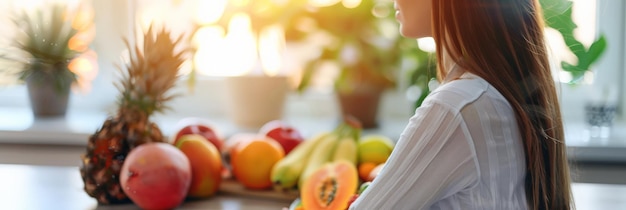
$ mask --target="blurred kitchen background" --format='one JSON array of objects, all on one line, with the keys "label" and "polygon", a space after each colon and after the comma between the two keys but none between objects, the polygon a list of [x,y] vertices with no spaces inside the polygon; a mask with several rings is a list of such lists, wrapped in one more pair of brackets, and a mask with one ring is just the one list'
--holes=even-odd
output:
[{"label": "blurred kitchen background", "polygon": [[[177,35],[182,36],[185,47],[192,49],[184,66],[180,82],[174,91],[183,94],[170,103],[172,109],[155,117],[166,135],[172,134],[178,120],[187,117],[201,117],[210,120],[225,136],[244,131],[255,131],[255,126],[238,122],[233,116],[235,104],[230,98],[234,93],[227,89],[230,79],[244,77],[264,78],[271,77],[283,78],[287,84],[285,99],[277,98],[277,103],[268,106],[280,108],[278,117],[300,129],[305,136],[333,128],[342,115],[341,94],[357,90],[352,84],[370,80],[377,87],[364,92],[380,92],[380,102],[372,124],[365,132],[381,133],[396,140],[426,92],[432,76],[434,44],[432,39],[408,40],[399,36],[393,14],[393,1],[387,0],[118,0],[1,0],[0,5],[0,55],[10,52],[11,41],[18,34],[10,19],[14,13],[53,1],[75,5],[82,21],[93,21],[93,26],[80,35],[90,47],[77,59],[72,71],[79,75],[79,81],[72,86],[67,113],[56,117],[37,117],[33,115],[26,86],[11,74],[0,74],[0,163],[76,166],[89,134],[94,133],[109,113],[114,111],[118,92],[113,84],[120,74],[114,65],[123,63],[126,50],[121,37],[132,37],[148,28],[150,24],[171,29]],[[555,7],[550,9],[563,12],[572,11],[571,16],[577,27],[573,30],[574,40],[578,41],[587,49],[603,37],[606,47],[595,63],[576,76],[562,66],[562,62],[575,63],[582,58],[569,47],[562,31],[546,28],[555,81],[558,85],[571,159],[575,167],[574,179],[578,182],[626,184],[626,125],[624,113],[626,106],[626,27],[626,2],[613,0],[573,0],[573,7]],[[601,109],[603,122],[591,122],[592,110]],[[265,93],[246,96],[262,99],[246,106],[261,106]],[[0,61],[0,69],[19,68],[9,61]],[[264,91],[269,95],[280,90],[271,88]],[[270,112],[255,109],[253,113]],[[544,0],[549,3],[566,1]]]}]

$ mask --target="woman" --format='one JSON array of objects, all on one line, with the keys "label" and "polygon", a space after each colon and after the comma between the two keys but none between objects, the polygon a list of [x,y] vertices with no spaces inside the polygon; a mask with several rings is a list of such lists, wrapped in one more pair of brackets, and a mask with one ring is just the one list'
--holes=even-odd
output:
[{"label": "woman", "polygon": [[365,192],[351,205],[351,209],[533,209],[569,209],[573,207],[570,190],[570,183],[563,129],[557,97],[546,54],[541,13],[537,0],[396,0],[397,15],[403,36],[413,38],[433,36],[437,44],[438,78],[442,84],[431,93],[409,121],[385,167]]}]

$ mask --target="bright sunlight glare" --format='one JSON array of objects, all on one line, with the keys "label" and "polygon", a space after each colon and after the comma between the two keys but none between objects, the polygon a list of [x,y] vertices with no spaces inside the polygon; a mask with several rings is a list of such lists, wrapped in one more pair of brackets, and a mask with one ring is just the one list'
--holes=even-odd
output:
[{"label": "bright sunlight glare", "polygon": [[88,50],[72,60],[68,65],[68,69],[79,76],[77,79],[77,83],[75,87],[74,86],[75,91],[86,93],[91,90],[91,83],[96,77],[98,73],[97,55],[95,51],[91,50]]},{"label": "bright sunlight glare", "polygon": [[[334,5],[338,3],[343,0],[309,0],[310,5],[314,7],[323,7],[330,6]],[[346,0],[349,1],[355,1],[353,0]]]},{"label": "bright sunlight glare", "polygon": [[349,8],[355,8],[359,6],[361,4],[362,0],[342,0],[342,3],[344,7]]},{"label": "bright sunlight glare", "polygon": [[80,31],[71,38],[70,39],[68,43],[68,48],[75,51],[84,51],[88,49],[90,43],[94,40],[96,32],[96,29],[94,25],[92,25],[84,31]]},{"label": "bright sunlight glare", "polygon": [[282,65],[282,59],[284,50],[286,46],[284,33],[284,29],[279,26],[274,26],[266,29],[261,32],[259,40],[259,55],[263,70],[266,76],[274,76],[278,74],[281,69]]},{"label": "bright sunlight glare", "polygon": [[202,25],[209,24],[217,22],[222,15],[227,4],[229,0],[199,0],[198,3],[196,13],[196,19],[198,23]]},{"label": "bright sunlight glare", "polygon": [[423,51],[433,53],[436,51],[436,45],[434,39],[431,37],[424,37],[426,38],[421,38],[417,40],[418,44],[418,47]]},{"label": "bright sunlight glare", "polygon": [[213,26],[209,26],[207,27],[203,27],[199,29],[195,32],[193,37],[192,40],[192,44],[195,46],[209,47],[214,46],[225,36],[225,32],[221,27]]},{"label": "bright sunlight glare", "polygon": [[82,3],[77,6],[77,10],[75,16],[75,18],[72,23],[72,28],[76,29],[77,30],[87,30],[87,28],[92,26],[94,24],[90,24],[94,21],[95,13],[93,7],[85,4],[87,3]]},{"label": "bright sunlight glare", "polygon": [[12,1],[12,2],[16,8],[17,9],[32,8],[41,5],[43,5],[45,1],[43,0],[23,0],[19,1]]},{"label": "bright sunlight glare", "polygon": [[575,0],[572,9],[574,14],[573,19],[578,27],[574,32],[576,37],[581,40],[581,41],[585,46],[589,46],[593,42],[596,37],[596,23],[596,10],[597,0]]},{"label": "bright sunlight glare", "polygon": [[194,42],[198,44],[198,49],[194,58],[194,62],[199,72],[205,75],[212,76],[236,76],[248,74],[257,62],[256,49],[256,42],[251,27],[250,19],[248,15],[242,13],[235,14],[229,23],[228,30],[228,34],[222,37],[223,32],[221,32],[217,29],[209,27],[204,31],[200,30],[194,38]]},{"label": "bright sunlight glare", "polygon": [[235,6],[243,6],[249,4],[250,0],[227,0],[229,1]]},{"label": "bright sunlight glare", "polygon": [[219,66],[223,67],[228,64],[222,59],[218,59],[220,55],[219,49],[221,49],[223,44],[225,33],[223,29],[215,26],[216,27],[204,27],[199,29],[194,35],[192,42],[197,48],[197,51],[194,56],[194,62],[195,66],[199,73],[205,75],[209,75],[222,76],[220,73],[220,69],[216,68],[212,68],[212,66]]}]

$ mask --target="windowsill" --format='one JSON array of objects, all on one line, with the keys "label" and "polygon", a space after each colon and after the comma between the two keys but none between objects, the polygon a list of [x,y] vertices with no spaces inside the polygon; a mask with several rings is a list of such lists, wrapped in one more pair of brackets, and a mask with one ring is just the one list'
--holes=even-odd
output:
[{"label": "windowsill", "polygon": [[611,134],[609,138],[590,138],[585,123],[582,121],[565,121],[565,132],[568,148],[568,155],[571,160],[585,162],[607,162],[626,163],[626,128],[626,123],[622,121],[616,121],[611,130]]},{"label": "windowsill", "polygon": [[[30,108],[16,108],[0,107],[0,129],[0,143],[40,144],[59,145],[76,145],[81,146],[86,144],[90,135],[96,132],[107,118],[107,114],[103,112],[74,110],[69,110],[65,117],[35,119],[32,114]],[[283,120],[294,126],[301,132],[303,136],[312,136],[319,132],[332,130],[337,124],[337,119],[333,117],[291,116],[285,116]],[[201,116],[194,116],[207,119],[222,137],[228,137],[238,133],[244,133],[257,132],[257,130],[242,128],[237,125],[225,117]],[[364,134],[372,133],[387,134],[393,138],[397,138],[403,130],[406,125],[406,119],[388,119],[382,118],[378,129],[363,130]],[[174,115],[168,116],[159,115],[151,119],[159,126],[165,136],[171,136],[177,128],[177,122],[188,116],[178,116]]]},{"label": "windowsill", "polygon": [[[5,108],[0,108],[0,134],[0,143],[42,144],[55,145],[85,145],[90,135],[94,133],[102,124],[106,118],[106,113],[99,113],[91,111],[84,111],[70,110],[64,118],[35,119],[28,108]],[[566,137],[570,159],[576,161],[618,162],[626,162],[626,130],[617,128],[625,128],[626,124],[618,121],[612,130],[612,137],[607,139],[590,139],[585,136],[585,125],[581,122],[571,121],[566,123]],[[335,118],[322,117],[316,118],[299,116],[285,119],[301,131],[306,136],[314,135],[315,133],[332,129],[337,123]],[[406,125],[406,119],[381,119],[380,128],[366,131],[363,133],[377,133],[387,135],[396,140]],[[214,126],[223,136],[227,137],[239,132],[256,132],[253,130],[248,130],[240,128],[227,119],[215,118],[210,118]],[[177,122],[184,117],[168,116],[156,116],[154,120],[162,130],[165,136],[169,136],[173,133]]]}]

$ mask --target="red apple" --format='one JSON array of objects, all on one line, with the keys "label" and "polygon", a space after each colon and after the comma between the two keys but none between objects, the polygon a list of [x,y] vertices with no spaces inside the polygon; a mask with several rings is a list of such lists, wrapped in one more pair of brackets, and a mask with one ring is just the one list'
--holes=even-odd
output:
[{"label": "red apple", "polygon": [[217,130],[208,123],[203,120],[199,118],[185,118],[179,122],[179,126],[183,126],[181,127],[176,134],[172,143],[173,145],[177,144],[181,136],[189,134],[197,134],[202,136],[215,146],[221,153],[224,143],[221,137],[217,132]]},{"label": "red apple", "polygon": [[269,122],[265,124],[261,127],[259,132],[260,134],[271,138],[275,140],[284,148],[285,154],[289,154],[292,149],[294,148],[304,140],[302,136],[298,130],[291,126],[279,120],[275,120]]}]

